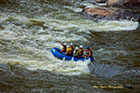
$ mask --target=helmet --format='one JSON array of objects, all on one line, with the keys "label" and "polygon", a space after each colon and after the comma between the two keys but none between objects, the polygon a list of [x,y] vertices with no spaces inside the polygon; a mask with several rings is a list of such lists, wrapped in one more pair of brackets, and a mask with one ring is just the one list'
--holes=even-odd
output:
[{"label": "helmet", "polygon": [[83,45],[80,45],[80,48],[83,48]]},{"label": "helmet", "polygon": [[67,48],[70,48],[70,45],[67,45]]},{"label": "helmet", "polygon": [[87,46],[86,49],[89,49],[89,46]]},{"label": "helmet", "polygon": [[73,43],[70,43],[70,45],[73,45]]},{"label": "helmet", "polygon": [[80,48],[77,47],[74,49],[78,50]]},{"label": "helmet", "polygon": [[64,43],[62,44],[66,46],[67,44],[68,43]]}]

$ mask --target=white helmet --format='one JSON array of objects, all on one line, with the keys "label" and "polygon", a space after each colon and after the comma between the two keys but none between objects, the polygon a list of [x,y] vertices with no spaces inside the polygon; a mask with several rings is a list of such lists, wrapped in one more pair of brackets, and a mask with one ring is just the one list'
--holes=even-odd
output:
[{"label": "white helmet", "polygon": [[66,46],[68,44],[66,43],[62,44]]},{"label": "white helmet", "polygon": [[67,45],[67,48],[70,48],[70,45]]},{"label": "white helmet", "polygon": [[83,48],[83,45],[80,45],[80,48]]},{"label": "white helmet", "polygon": [[74,43],[70,43],[71,47],[73,44]]},{"label": "white helmet", "polygon": [[80,48],[77,47],[74,49],[78,50]]}]

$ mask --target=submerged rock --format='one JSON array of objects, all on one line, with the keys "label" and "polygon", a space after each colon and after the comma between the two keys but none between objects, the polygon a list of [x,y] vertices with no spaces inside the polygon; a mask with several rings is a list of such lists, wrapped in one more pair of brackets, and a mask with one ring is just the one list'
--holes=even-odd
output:
[{"label": "submerged rock", "polygon": [[127,6],[140,5],[140,0],[108,0],[107,5],[108,6]]},{"label": "submerged rock", "polygon": [[82,10],[82,14],[86,16],[87,18],[96,19],[103,19],[112,20],[127,19],[131,20],[132,19],[135,21],[136,20],[140,17],[139,16],[131,14],[130,14],[123,9],[117,8],[113,8],[99,7],[96,7],[92,8],[86,8]]},{"label": "submerged rock", "polygon": [[109,0],[96,0],[97,3],[105,3]]}]

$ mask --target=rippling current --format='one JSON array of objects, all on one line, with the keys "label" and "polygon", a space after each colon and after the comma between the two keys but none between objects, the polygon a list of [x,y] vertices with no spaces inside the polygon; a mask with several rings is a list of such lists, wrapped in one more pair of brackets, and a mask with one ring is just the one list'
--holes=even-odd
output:
[{"label": "rippling current", "polygon": [[[139,24],[140,23],[126,20],[113,21],[103,20],[93,20],[85,18],[81,13],[82,9],[86,7],[99,7],[88,2],[81,0],[30,0],[17,0],[19,1],[8,4],[2,3],[0,5],[0,92],[13,93],[35,93],[58,92],[66,92],[71,93],[71,92],[104,93],[121,93],[136,92],[140,91],[139,88],[140,78],[139,49],[140,43]],[[58,59],[51,54],[51,48],[54,47],[62,48],[61,44],[63,41],[69,43],[73,42],[74,46],[78,46],[83,43],[84,47],[90,46],[93,51],[93,55],[95,60],[92,64],[88,60],[84,62],[80,61],[76,62],[72,61],[67,61]],[[96,88],[93,86],[122,86],[123,88],[116,89],[112,88]]]}]

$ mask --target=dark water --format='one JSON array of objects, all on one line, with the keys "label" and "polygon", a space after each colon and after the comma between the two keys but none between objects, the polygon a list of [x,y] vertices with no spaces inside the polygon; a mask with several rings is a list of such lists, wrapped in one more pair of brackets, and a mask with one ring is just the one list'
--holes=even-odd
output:
[{"label": "dark water", "polygon": [[[5,93],[35,93],[58,92],[77,93],[81,92],[96,93],[137,93],[140,91],[139,86],[140,88],[140,58],[139,54],[140,38],[140,34],[139,23],[125,20],[114,21],[100,20],[93,20],[87,19],[80,13],[83,8],[88,7],[95,7],[95,5],[82,0],[35,0],[31,1],[27,0],[10,1],[6,3],[2,0],[1,0],[0,9],[0,92]],[[76,47],[82,44],[86,47],[87,45],[91,47],[95,61],[91,63],[88,61],[83,62],[79,61],[77,62],[60,60],[56,58],[52,55],[50,51],[52,47],[62,48],[61,43],[63,41],[69,43],[73,42]],[[139,14],[139,7],[127,9],[127,10],[132,11],[136,14]],[[118,86],[121,88],[112,88]]]}]

